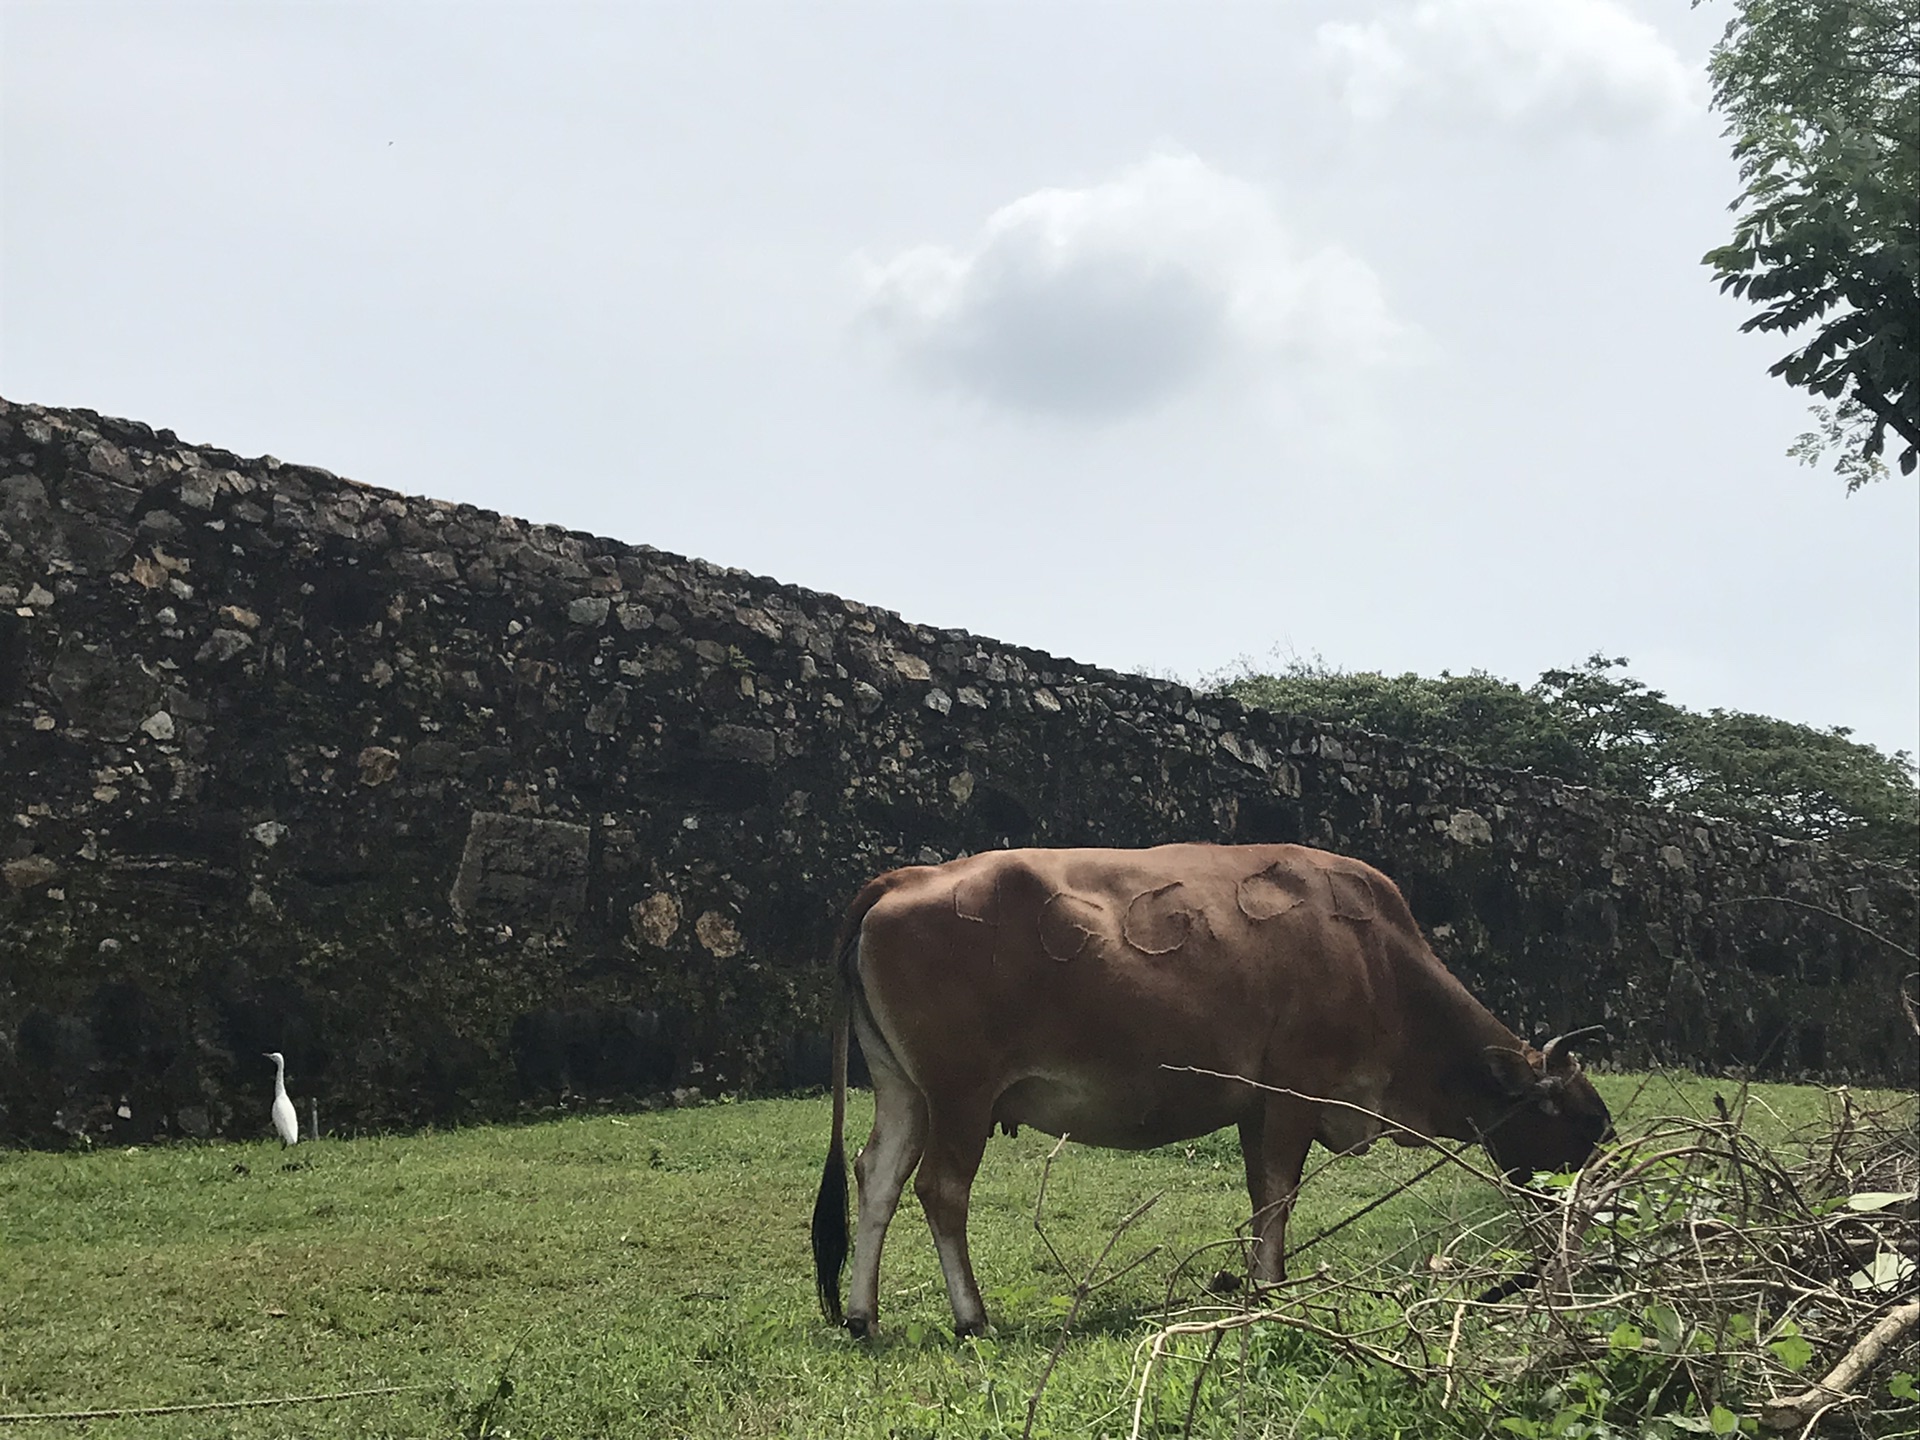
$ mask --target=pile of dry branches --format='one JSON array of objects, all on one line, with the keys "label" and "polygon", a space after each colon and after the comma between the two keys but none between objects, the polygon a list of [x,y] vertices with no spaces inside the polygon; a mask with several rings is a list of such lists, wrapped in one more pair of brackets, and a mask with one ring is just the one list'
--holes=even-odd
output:
[{"label": "pile of dry branches", "polygon": [[1202,1304],[1178,1310],[1143,1346],[1135,1374],[1134,1434],[1162,1433],[1170,1417],[1153,1415],[1170,1364],[1194,1369],[1184,1427],[1190,1432],[1200,1391],[1228,1335],[1239,1334],[1244,1368],[1248,1338],[1271,1326],[1307,1332],[1353,1361],[1424,1382],[1465,1433],[1494,1428],[1521,1436],[1784,1432],[1888,1435],[1920,1432],[1920,1344],[1920,1144],[1912,1099],[1868,1108],[1842,1089],[1819,1130],[1763,1145],[1746,1123],[1756,1099],[1715,1097],[1715,1116],[1658,1118],[1575,1174],[1524,1189],[1506,1184],[1462,1152],[1447,1158],[1499,1188],[1508,1203],[1481,1221],[1454,1228],[1442,1244],[1383,1258],[1363,1273],[1338,1275],[1324,1265],[1240,1305]]}]

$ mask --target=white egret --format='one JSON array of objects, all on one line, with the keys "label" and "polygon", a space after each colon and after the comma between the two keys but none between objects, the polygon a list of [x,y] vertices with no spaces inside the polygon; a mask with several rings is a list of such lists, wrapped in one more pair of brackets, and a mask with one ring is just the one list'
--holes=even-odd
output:
[{"label": "white egret", "polygon": [[283,1055],[279,1052],[267,1052],[264,1057],[272,1061],[276,1069],[274,1097],[271,1113],[273,1125],[284,1146],[294,1145],[299,1139],[299,1128],[295,1108],[287,1093],[284,1081],[285,1064]]}]

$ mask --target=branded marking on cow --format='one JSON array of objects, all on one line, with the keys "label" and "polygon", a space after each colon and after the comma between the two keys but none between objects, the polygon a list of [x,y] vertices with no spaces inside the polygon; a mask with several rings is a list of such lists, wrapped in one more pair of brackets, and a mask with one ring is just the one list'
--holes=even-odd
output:
[{"label": "branded marking on cow", "polygon": [[1204,925],[1204,921],[1188,903],[1182,882],[1175,881],[1136,895],[1130,903],[1122,923],[1122,936],[1133,949],[1150,956],[1171,954],[1185,945],[1198,919]]},{"label": "branded marking on cow", "polygon": [[1378,913],[1378,903],[1365,873],[1335,868],[1324,871],[1332,896],[1332,913],[1339,918],[1357,921],[1372,921]]},{"label": "branded marking on cow", "polygon": [[1319,872],[1303,870],[1276,860],[1264,868],[1240,881],[1236,889],[1236,904],[1242,914],[1256,923],[1276,919],[1306,902],[1309,897],[1309,885]]},{"label": "branded marking on cow", "polygon": [[999,925],[999,876],[997,871],[981,874],[977,871],[962,875],[955,883],[953,895],[956,916],[961,920],[992,926]]},{"label": "branded marking on cow", "polygon": [[1041,943],[1047,954],[1056,961],[1067,962],[1082,954],[1104,927],[1105,911],[1099,904],[1069,892],[1057,892],[1049,897],[1039,910],[1038,926]]}]

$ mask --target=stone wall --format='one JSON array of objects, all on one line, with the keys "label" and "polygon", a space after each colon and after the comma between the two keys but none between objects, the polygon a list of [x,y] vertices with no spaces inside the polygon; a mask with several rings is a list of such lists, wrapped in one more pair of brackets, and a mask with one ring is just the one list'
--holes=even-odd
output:
[{"label": "stone wall", "polygon": [[1896,1004],[1900,957],[1824,909],[1912,943],[1916,879],[1808,847],[1197,695],[1176,684],[1119,676],[698,561],[356,484],[319,470],[193,446],[135,423],[0,401],[0,1139],[264,1133],[271,1048],[330,1128],[459,1122],[546,1105],[796,1086],[824,1079],[825,956],[840,906],[876,870],[1004,844],[1145,844],[1175,839],[1306,841],[1365,857],[1398,878],[1442,955],[1496,1011],[1523,1032],[1606,1022],[1615,1060],[1914,1084],[1916,1053]]}]

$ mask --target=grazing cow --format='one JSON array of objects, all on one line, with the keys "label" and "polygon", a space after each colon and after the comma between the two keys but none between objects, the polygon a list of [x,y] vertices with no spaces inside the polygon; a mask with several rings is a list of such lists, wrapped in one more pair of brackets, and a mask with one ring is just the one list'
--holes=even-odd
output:
[{"label": "grazing cow", "polygon": [[1284,1229],[1311,1142],[1355,1153],[1395,1126],[1418,1135],[1481,1141],[1500,1168],[1516,1176],[1582,1165],[1611,1127],[1605,1104],[1558,1039],[1536,1051],[1498,1022],[1432,954],[1395,884],[1366,864],[1307,847],[1186,844],[1143,850],[1016,850],[888,872],[867,883],[849,907],[836,950],[844,989],[835,1035],[831,1144],[813,1217],[813,1248],[822,1310],[837,1324],[848,1237],[844,1123],[849,1020],[873,1074],[873,1132],[857,1160],[858,1214],[846,1325],[859,1336],[875,1328],[881,1246],[904,1183],[914,1171],[960,1335],[982,1333],[987,1318],[969,1260],[966,1229],[970,1188],[992,1128],[1026,1125],[1102,1148],[1156,1148],[1237,1125],[1253,1210],[1253,1280],[1272,1284],[1284,1276]]}]

